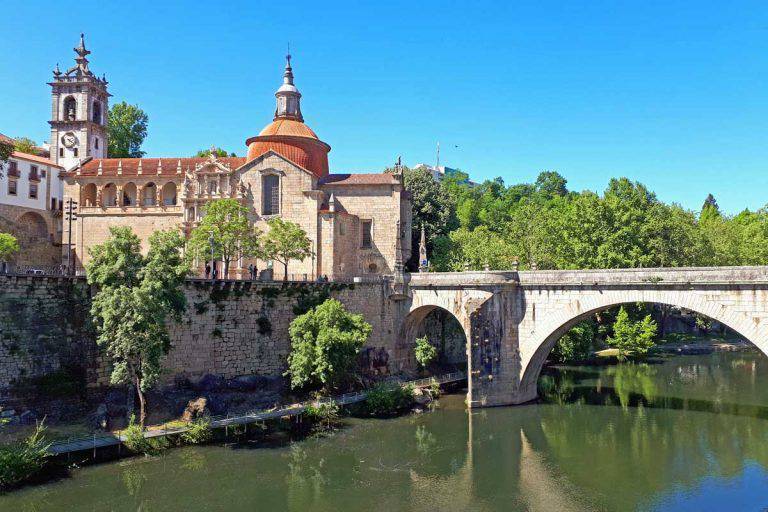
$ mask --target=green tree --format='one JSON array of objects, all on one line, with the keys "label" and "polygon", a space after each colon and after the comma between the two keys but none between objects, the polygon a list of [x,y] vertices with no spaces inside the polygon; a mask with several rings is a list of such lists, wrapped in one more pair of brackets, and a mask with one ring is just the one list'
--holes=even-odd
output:
[{"label": "green tree", "polygon": [[0,233],[0,261],[6,261],[14,254],[20,250],[20,247],[17,239],[13,235],[6,233]]},{"label": "green tree", "polygon": [[560,363],[566,363],[586,360],[591,356],[593,345],[597,332],[594,323],[590,320],[585,320],[577,324],[558,340],[550,356],[554,360]]},{"label": "green tree", "polygon": [[138,105],[131,105],[123,101],[115,104],[109,109],[108,124],[108,157],[113,158],[141,158],[146,153],[140,149],[147,135],[148,116]]},{"label": "green tree", "polygon": [[35,154],[37,150],[37,144],[32,140],[26,137],[19,137],[14,139],[13,145],[15,151],[28,154]]},{"label": "green tree", "polygon": [[410,258],[407,263],[408,268],[415,270],[418,266],[418,254],[416,250],[418,246],[421,228],[426,231],[428,255],[432,256],[434,240],[438,237],[446,235],[458,226],[455,210],[455,200],[440,183],[436,182],[431,173],[426,169],[421,168],[416,170],[405,168],[403,172],[404,187],[411,194],[412,210],[412,244],[413,250]]},{"label": "green tree", "polygon": [[312,310],[295,318],[290,324],[289,331],[291,342],[291,351],[288,358],[288,369],[286,373],[290,378],[292,388],[321,387],[327,391],[337,387],[349,378],[358,353],[370,335],[372,328],[364,319],[362,315],[349,313],[340,302],[334,299],[329,299]]},{"label": "green tree", "polygon": [[170,340],[167,328],[167,319],[178,320],[186,305],[182,284],[190,269],[180,254],[184,239],[174,231],[157,231],[148,238],[150,247],[147,256],[140,255],[140,239],[127,227],[111,227],[109,238],[102,244],[90,248],[91,260],[86,266],[88,283],[99,288],[92,301],[91,313],[97,328],[97,344],[104,348],[112,364],[111,384],[131,384],[136,388],[140,407],[140,425],[143,426],[146,418],[146,405],[145,392],[154,385],[160,376],[162,359],[170,349]]},{"label": "green tree", "polygon": [[[233,152],[229,153],[225,150],[219,147],[215,147],[213,148],[215,156],[221,158],[231,156],[229,157],[234,157],[237,155]],[[194,157],[202,158],[200,157],[207,157],[211,155],[212,151],[211,149],[206,149],[202,150],[198,150]]]},{"label": "green tree", "polygon": [[210,237],[213,236],[213,257],[224,262],[223,277],[228,276],[231,261],[239,256],[248,257],[257,257],[261,255],[261,233],[248,219],[249,209],[235,199],[220,199],[209,202],[204,208],[204,214],[197,227],[193,229],[189,241],[189,247],[195,253],[208,259],[211,251]]},{"label": "green tree", "polygon": [[427,336],[423,336],[415,340],[415,358],[420,367],[426,368],[438,358],[438,349],[429,341]]},{"label": "green tree", "polygon": [[655,343],[654,341],[657,331],[657,324],[652,320],[651,315],[647,315],[640,321],[634,321],[630,319],[626,309],[622,306],[619,310],[615,321],[613,325],[613,335],[607,338],[607,343],[619,350],[619,359],[625,359],[630,353],[636,356],[644,356]]},{"label": "green tree", "polygon": [[544,171],[539,174],[535,183],[536,191],[548,198],[559,196],[565,196],[568,192],[566,185],[567,185],[567,180],[557,172],[553,171]]},{"label": "green tree", "polygon": [[268,221],[269,230],[266,235],[264,241],[264,257],[268,259],[273,259],[283,264],[284,268],[284,280],[288,281],[288,263],[292,260],[302,260],[312,255],[311,246],[311,242],[304,231],[298,224],[275,217]]},{"label": "green tree", "polygon": [[3,176],[3,170],[14,150],[14,147],[12,141],[0,138],[0,180]]}]

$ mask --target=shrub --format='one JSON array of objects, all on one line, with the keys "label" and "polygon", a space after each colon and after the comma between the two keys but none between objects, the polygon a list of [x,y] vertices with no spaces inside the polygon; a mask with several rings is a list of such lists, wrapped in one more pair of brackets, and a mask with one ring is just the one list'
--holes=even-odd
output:
[{"label": "shrub", "polygon": [[596,335],[596,331],[592,321],[587,320],[577,324],[564,335],[560,339],[555,346],[550,356],[552,360],[561,363],[565,363],[585,360],[589,358],[592,351],[593,341]]},{"label": "shrub", "polygon": [[427,335],[416,339],[415,354],[416,359],[420,367],[425,368],[437,359],[438,353],[437,348],[428,341]]},{"label": "shrub", "polygon": [[212,436],[212,432],[210,419],[207,417],[202,417],[195,420],[188,425],[188,430],[182,433],[181,436],[182,441],[188,444],[201,444],[210,440]]},{"label": "shrub", "polygon": [[304,415],[306,419],[312,423],[315,430],[325,431],[333,429],[340,421],[340,409],[338,405],[335,401],[328,401],[309,404],[305,409]]},{"label": "shrub", "polygon": [[288,359],[289,367],[286,375],[290,376],[291,386],[295,388],[310,387],[322,387],[327,390],[337,386],[348,379],[357,356],[372,330],[371,325],[365,322],[362,315],[349,313],[340,302],[334,299],[328,299],[314,309],[294,319],[290,324],[291,352]]},{"label": "shrub", "polygon": [[384,417],[396,415],[411,407],[414,400],[414,389],[412,385],[401,386],[396,384],[379,384],[368,392],[363,403],[363,407],[366,414],[375,417]]},{"label": "shrub", "polygon": [[136,421],[135,415],[131,414],[128,427],[120,433],[125,437],[123,444],[131,451],[138,454],[155,455],[164,450],[168,447],[168,440],[164,437],[150,438],[146,438],[144,434],[144,429]]},{"label": "shrub", "polygon": [[0,489],[7,489],[18,485],[27,481],[40,473],[46,465],[48,459],[51,455],[49,451],[50,445],[45,439],[45,428],[42,422],[37,425],[34,432],[23,442],[0,446]]}]

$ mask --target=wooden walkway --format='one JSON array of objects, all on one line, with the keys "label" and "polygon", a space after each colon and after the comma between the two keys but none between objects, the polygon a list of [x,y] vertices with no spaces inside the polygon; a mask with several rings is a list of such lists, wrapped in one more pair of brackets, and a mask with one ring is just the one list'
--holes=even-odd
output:
[{"label": "wooden walkway", "polygon": [[[304,402],[276,409],[255,411],[247,414],[238,416],[212,417],[211,422],[211,428],[216,429],[249,424],[275,419],[300,415],[305,411],[308,405],[318,405],[323,403],[334,402],[340,405],[347,405],[362,401],[366,398],[366,392],[357,392],[324,399]],[[52,444],[49,450],[53,455],[65,455],[69,453],[79,452],[119,445],[125,441],[125,436],[114,434],[105,434],[101,433],[88,437],[83,437],[56,442]],[[439,376],[400,383],[404,385],[412,385],[420,388],[430,386],[434,381],[441,385],[460,381],[466,379],[466,372],[455,372]],[[180,434],[188,430],[189,426],[180,426],[149,430],[144,433],[144,437],[148,439]]]}]

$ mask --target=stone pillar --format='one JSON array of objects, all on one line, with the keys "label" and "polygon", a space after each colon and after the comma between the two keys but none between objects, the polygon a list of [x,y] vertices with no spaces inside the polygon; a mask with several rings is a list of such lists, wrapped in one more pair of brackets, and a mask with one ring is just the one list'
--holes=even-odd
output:
[{"label": "stone pillar", "polygon": [[471,408],[521,403],[519,392],[521,373],[521,361],[518,344],[518,330],[515,312],[515,294],[511,292],[497,292],[477,309],[469,305],[468,365],[470,374],[468,378],[468,403]]}]

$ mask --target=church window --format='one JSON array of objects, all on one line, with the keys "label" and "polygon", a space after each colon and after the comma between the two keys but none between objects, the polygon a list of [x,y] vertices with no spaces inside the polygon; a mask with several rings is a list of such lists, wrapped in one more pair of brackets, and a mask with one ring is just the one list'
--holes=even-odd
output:
[{"label": "church window", "polygon": [[30,183],[29,186],[29,197],[33,199],[37,199],[38,195],[38,185],[35,183]]},{"label": "church window", "polygon": [[64,157],[64,149],[65,148],[61,147],[59,149],[59,157]]},{"label": "church window", "polygon": [[78,157],[78,148],[73,148],[73,155],[74,157]]},{"label": "church window", "polygon": [[370,263],[368,266],[368,272],[371,273],[375,273],[378,271],[378,267],[376,263]]},{"label": "church window", "polygon": [[217,182],[212,180],[208,182],[208,194],[213,195],[217,193]]},{"label": "church window", "polygon": [[361,248],[367,249],[372,247],[372,220],[364,220],[362,223],[362,241]]},{"label": "church window", "polygon": [[[93,104],[93,110],[92,119],[94,123],[101,124],[102,122],[102,117],[101,106],[100,102],[96,101]],[[98,148],[98,143],[96,147]]]},{"label": "church window", "polygon": [[99,141],[98,137],[95,137],[94,140],[94,145],[95,149],[99,149]]},{"label": "church window", "polygon": [[63,114],[64,119],[72,121],[76,120],[77,102],[74,97],[70,96],[65,99],[64,104],[64,110]]},{"label": "church window", "polygon": [[263,200],[262,215],[276,215],[280,213],[279,180],[279,176],[275,175],[267,175],[262,178]]}]

